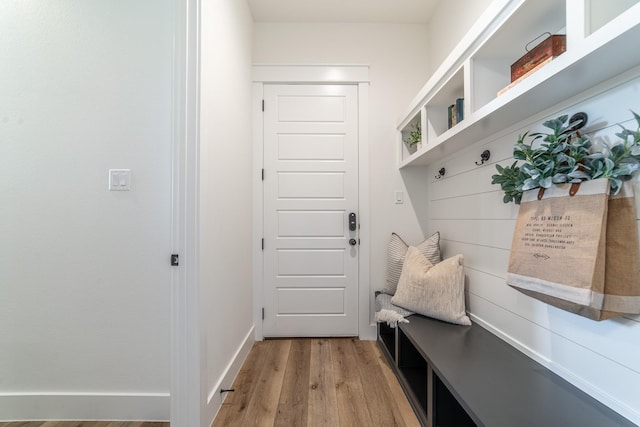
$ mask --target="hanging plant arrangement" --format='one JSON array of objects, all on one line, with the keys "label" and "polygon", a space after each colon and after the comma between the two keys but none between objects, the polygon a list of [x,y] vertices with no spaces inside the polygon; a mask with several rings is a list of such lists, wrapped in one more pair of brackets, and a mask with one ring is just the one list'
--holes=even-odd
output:
[{"label": "hanging plant arrangement", "polygon": [[492,176],[492,184],[498,184],[504,192],[503,202],[520,204],[523,192],[537,188],[548,188],[555,184],[574,183],[601,178],[609,179],[612,194],[617,194],[623,182],[630,179],[634,173],[640,169],[640,116],[632,111],[639,128],[635,131],[624,128],[615,135],[621,140],[618,144],[610,146],[605,143],[603,151],[593,151],[593,145],[588,137],[580,134],[575,122],[570,122],[569,117],[565,115],[542,123],[551,132],[525,133],[518,138],[513,150],[514,163],[507,166],[495,165],[498,173]]}]

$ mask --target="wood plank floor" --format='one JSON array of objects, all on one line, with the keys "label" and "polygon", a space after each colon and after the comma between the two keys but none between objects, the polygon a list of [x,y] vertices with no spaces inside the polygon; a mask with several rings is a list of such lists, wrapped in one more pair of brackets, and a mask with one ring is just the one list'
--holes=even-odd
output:
[{"label": "wood plank floor", "polygon": [[0,427],[169,427],[169,422],[134,422],[112,421],[27,421],[29,422],[22,421],[18,422],[0,422]]},{"label": "wood plank floor", "polygon": [[267,340],[255,343],[233,386],[236,391],[228,394],[214,422],[213,427],[255,426],[310,427],[355,427],[359,426],[402,427],[418,427],[419,423],[398,382],[375,342],[348,338],[326,339],[290,339]]}]

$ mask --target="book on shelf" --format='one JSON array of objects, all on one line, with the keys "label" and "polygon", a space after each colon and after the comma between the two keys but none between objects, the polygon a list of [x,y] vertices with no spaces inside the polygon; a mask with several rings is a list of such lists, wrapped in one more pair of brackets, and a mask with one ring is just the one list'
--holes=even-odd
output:
[{"label": "book on shelf", "polygon": [[448,129],[450,129],[458,123],[462,121],[464,117],[464,98],[457,98],[454,104],[451,104],[448,108],[447,114],[448,124]]},{"label": "book on shelf", "polygon": [[448,129],[450,129],[457,124],[457,117],[456,106],[455,104],[451,104],[448,108],[448,115],[447,113],[448,119]]},{"label": "book on shelf", "polygon": [[456,124],[461,122],[464,118],[464,98],[457,98],[455,103],[456,119]]}]

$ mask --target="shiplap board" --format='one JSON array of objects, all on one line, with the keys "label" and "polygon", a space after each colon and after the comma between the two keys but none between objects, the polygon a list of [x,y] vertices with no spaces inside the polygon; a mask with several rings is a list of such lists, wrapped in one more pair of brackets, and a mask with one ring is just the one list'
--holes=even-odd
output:
[{"label": "shiplap board", "polygon": [[487,246],[482,246],[442,239],[443,255],[447,257],[457,254],[464,254],[464,265],[474,269],[498,276],[504,276],[508,266],[510,252],[509,250],[494,248]]},{"label": "shiplap board", "polygon": [[506,204],[502,203],[503,194],[498,190],[494,190],[488,193],[484,193],[438,200],[431,200],[430,204],[430,218],[435,219],[513,219],[517,218],[518,207],[511,204]]},{"label": "shiplap board", "polygon": [[491,176],[497,173],[496,168],[486,165],[475,170],[467,171],[438,181],[433,183],[431,188],[432,192],[431,196],[433,200],[441,200],[459,196],[470,195],[494,191],[496,188],[491,186]]},{"label": "shiplap board", "polygon": [[[481,141],[454,155],[428,167],[428,176],[432,177],[427,192],[429,199],[429,232],[441,231],[441,245],[445,258],[461,252],[464,256],[467,279],[467,308],[471,314],[528,353],[543,361],[552,369],[635,422],[640,422],[640,396],[635,385],[640,379],[640,315],[597,322],[561,310],[536,300],[509,287],[505,282],[512,237],[519,206],[502,203],[503,194],[498,186],[491,184],[491,176],[495,173],[495,164],[511,165],[513,146],[523,132],[546,131],[540,122],[563,115],[584,111],[589,115],[589,122],[584,131],[597,144],[618,142],[615,133],[620,131],[619,123],[632,130],[638,129],[630,110],[640,111],[640,73],[629,81],[618,81],[607,90],[598,92],[589,99],[573,99],[547,114],[541,121],[537,112],[532,112],[531,122],[521,123],[510,131]],[[487,165],[475,165],[484,149],[489,149],[492,156]],[[440,179],[435,178],[441,166],[446,168],[446,175]],[[640,191],[639,180],[634,180],[636,194]],[[640,211],[640,197],[635,200]]]},{"label": "shiplap board", "polygon": [[431,221],[431,225],[434,230],[440,231],[441,236],[446,236],[446,240],[461,242],[483,246],[506,249],[510,249],[515,225],[515,219],[476,220],[470,219],[448,220],[439,219]]},{"label": "shiplap board", "polygon": [[[446,173],[445,178],[448,179],[451,177],[471,171],[477,171],[481,169],[489,169],[492,174],[496,173],[495,164],[498,163],[502,164],[507,160],[512,158],[512,148],[508,144],[502,143],[503,139],[499,138],[484,144],[478,144],[464,154],[467,160],[463,162],[457,161],[457,156],[438,163],[436,170],[441,167],[445,167]],[[480,163],[481,160],[480,155],[485,150],[490,150],[490,159],[482,165],[477,165],[476,162]],[[512,134],[509,134],[503,138],[505,142],[513,142],[511,139]],[[441,181],[431,177],[431,184]]]},{"label": "shiplap board", "polygon": [[[517,312],[519,316],[527,319],[545,328],[550,329],[548,321],[547,310],[549,306],[522,293],[508,286],[504,277],[497,276],[478,270],[466,266],[465,270],[468,281],[467,285],[469,293],[476,296],[491,302],[509,311]],[[469,308],[472,312],[476,312],[475,307],[471,301]]]},{"label": "shiplap board", "polygon": [[[640,350],[640,328],[635,327],[636,322],[627,318],[622,318],[609,321],[598,322],[578,316],[550,306],[527,296],[508,286],[504,279],[479,271],[468,268],[466,272],[468,277],[468,286],[470,294],[491,302],[506,310],[516,313],[521,317],[566,339],[579,343],[591,343],[593,351],[634,371],[640,373],[640,360],[637,356]],[[470,301],[470,307],[473,312],[473,301]]]}]

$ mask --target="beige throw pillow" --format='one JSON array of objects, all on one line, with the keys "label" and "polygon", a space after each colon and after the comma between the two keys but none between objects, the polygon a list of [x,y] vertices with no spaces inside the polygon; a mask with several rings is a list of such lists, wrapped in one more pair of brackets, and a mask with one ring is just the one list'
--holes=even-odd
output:
[{"label": "beige throw pillow", "polygon": [[466,314],[465,309],[463,255],[456,255],[441,262],[434,266],[417,248],[409,247],[405,259],[404,264],[395,295],[391,300],[393,304],[429,317],[461,325],[470,325],[471,321]]},{"label": "beige throw pillow", "polygon": [[[406,253],[409,246],[396,234],[392,233],[388,247],[387,266],[387,277],[385,285],[381,292],[390,295],[394,295],[396,291],[397,285],[401,274]],[[441,257],[439,244],[440,236],[438,231],[420,243],[416,248],[434,265],[441,261]]]}]

